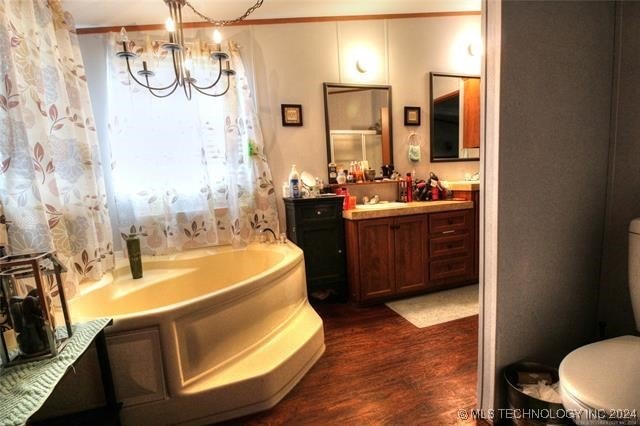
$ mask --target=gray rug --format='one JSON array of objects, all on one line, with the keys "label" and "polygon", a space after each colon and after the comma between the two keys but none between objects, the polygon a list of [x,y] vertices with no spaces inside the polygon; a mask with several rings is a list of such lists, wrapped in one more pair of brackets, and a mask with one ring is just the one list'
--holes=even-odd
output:
[{"label": "gray rug", "polygon": [[418,328],[422,328],[478,314],[479,310],[479,304],[478,285],[476,284],[449,290],[441,291],[420,296],[395,301],[386,303],[388,307],[413,324]]}]

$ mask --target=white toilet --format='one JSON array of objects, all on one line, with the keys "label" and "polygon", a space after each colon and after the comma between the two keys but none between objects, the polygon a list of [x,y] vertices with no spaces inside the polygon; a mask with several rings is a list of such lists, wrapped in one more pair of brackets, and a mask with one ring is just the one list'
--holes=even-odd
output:
[{"label": "white toilet", "polygon": [[[640,337],[628,335],[605,340],[578,348],[564,358],[559,368],[560,390],[563,404],[577,425],[591,425],[604,423],[608,420],[612,424],[626,423],[631,424],[640,424]],[[629,282],[632,305],[637,329],[640,330],[640,217],[630,222],[629,233]]]}]

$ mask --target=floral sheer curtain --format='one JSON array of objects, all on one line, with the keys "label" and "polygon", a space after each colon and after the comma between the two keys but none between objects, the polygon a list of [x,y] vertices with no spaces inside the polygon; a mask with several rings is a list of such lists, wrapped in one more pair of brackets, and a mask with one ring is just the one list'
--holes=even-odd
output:
[{"label": "floral sheer curtain", "polygon": [[0,1],[0,201],[10,222],[9,231],[10,252],[17,253],[55,250],[68,269],[65,285],[67,296],[73,296],[78,282],[86,278],[96,279],[113,266],[112,238],[96,135],[82,60],[71,16],[63,11],[58,0]]},{"label": "floral sheer curtain", "polygon": [[[112,161],[111,179],[113,183],[119,229],[122,239],[134,233],[140,237],[143,254],[161,254],[195,247],[230,243],[237,247],[249,241],[254,233],[266,227],[279,231],[274,189],[269,168],[263,153],[263,139],[246,75],[237,46],[231,45],[228,52],[236,74],[227,95],[215,98],[194,93],[191,102],[186,99],[181,89],[165,99],[157,99],[129,78],[124,61],[114,56],[121,46],[115,34],[110,41],[108,96],[110,146]],[[172,81],[173,66],[155,33],[129,33],[129,50],[139,53],[156,75],[153,81],[166,84]],[[212,69],[205,42],[192,37],[189,52],[195,70]],[[200,83],[211,81],[217,74],[212,75],[195,74]],[[225,84],[223,78],[219,90],[224,90]],[[138,61],[134,69],[141,68]]]}]

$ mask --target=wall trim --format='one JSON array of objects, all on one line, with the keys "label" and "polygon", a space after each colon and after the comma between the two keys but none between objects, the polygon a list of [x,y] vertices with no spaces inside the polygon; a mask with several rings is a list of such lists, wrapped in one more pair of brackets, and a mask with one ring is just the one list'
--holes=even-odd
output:
[{"label": "wall trim", "polygon": [[[462,11],[458,12],[435,12],[390,14],[359,15],[337,16],[297,17],[287,18],[255,19],[245,20],[228,26],[264,25],[281,24],[309,23],[320,22],[369,20],[392,19],[431,18],[458,16],[477,16],[481,15],[481,11]],[[79,28],[75,30],[78,35],[114,32],[120,32],[122,26],[111,26],[107,27],[97,27]],[[126,25],[124,26],[127,31],[152,31],[165,29],[164,24],[149,24],[147,25]],[[189,22],[184,24],[184,28],[209,28],[214,26],[207,22]]]},{"label": "wall trim", "polygon": [[481,118],[481,131],[480,176],[481,180],[480,203],[480,255],[479,259],[480,275],[480,296],[477,407],[484,413],[489,413],[500,406],[496,399],[501,380],[496,365],[498,268],[499,178],[500,97],[501,53],[501,31],[502,13],[501,2],[496,0],[482,0],[482,11],[483,40],[485,48],[481,73],[483,114]]}]

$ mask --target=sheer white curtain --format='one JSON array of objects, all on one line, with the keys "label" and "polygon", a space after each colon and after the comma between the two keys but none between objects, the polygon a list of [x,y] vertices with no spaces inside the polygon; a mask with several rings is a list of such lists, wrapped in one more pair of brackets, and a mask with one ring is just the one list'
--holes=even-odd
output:
[{"label": "sheer white curtain", "polygon": [[[133,233],[140,235],[144,254],[158,254],[207,245],[228,244],[241,245],[260,229],[268,226],[277,232],[278,223],[272,179],[263,151],[263,140],[244,68],[237,47],[231,45],[228,52],[237,75],[231,80],[231,87],[225,96],[214,98],[194,93],[191,102],[186,99],[181,88],[168,98],[158,99],[131,80],[126,72],[124,61],[114,55],[121,47],[114,36],[110,42],[108,94],[109,126],[109,140],[112,159],[112,177],[119,229],[123,237]],[[159,47],[162,42],[155,34],[132,33],[129,48],[141,54],[156,73],[155,80],[167,84],[171,81],[172,65],[169,56]],[[195,69],[213,69],[204,46],[194,39],[190,44],[190,52]],[[199,82],[211,81],[212,76],[195,74]],[[222,90],[227,86],[223,79],[218,90]]]}]

